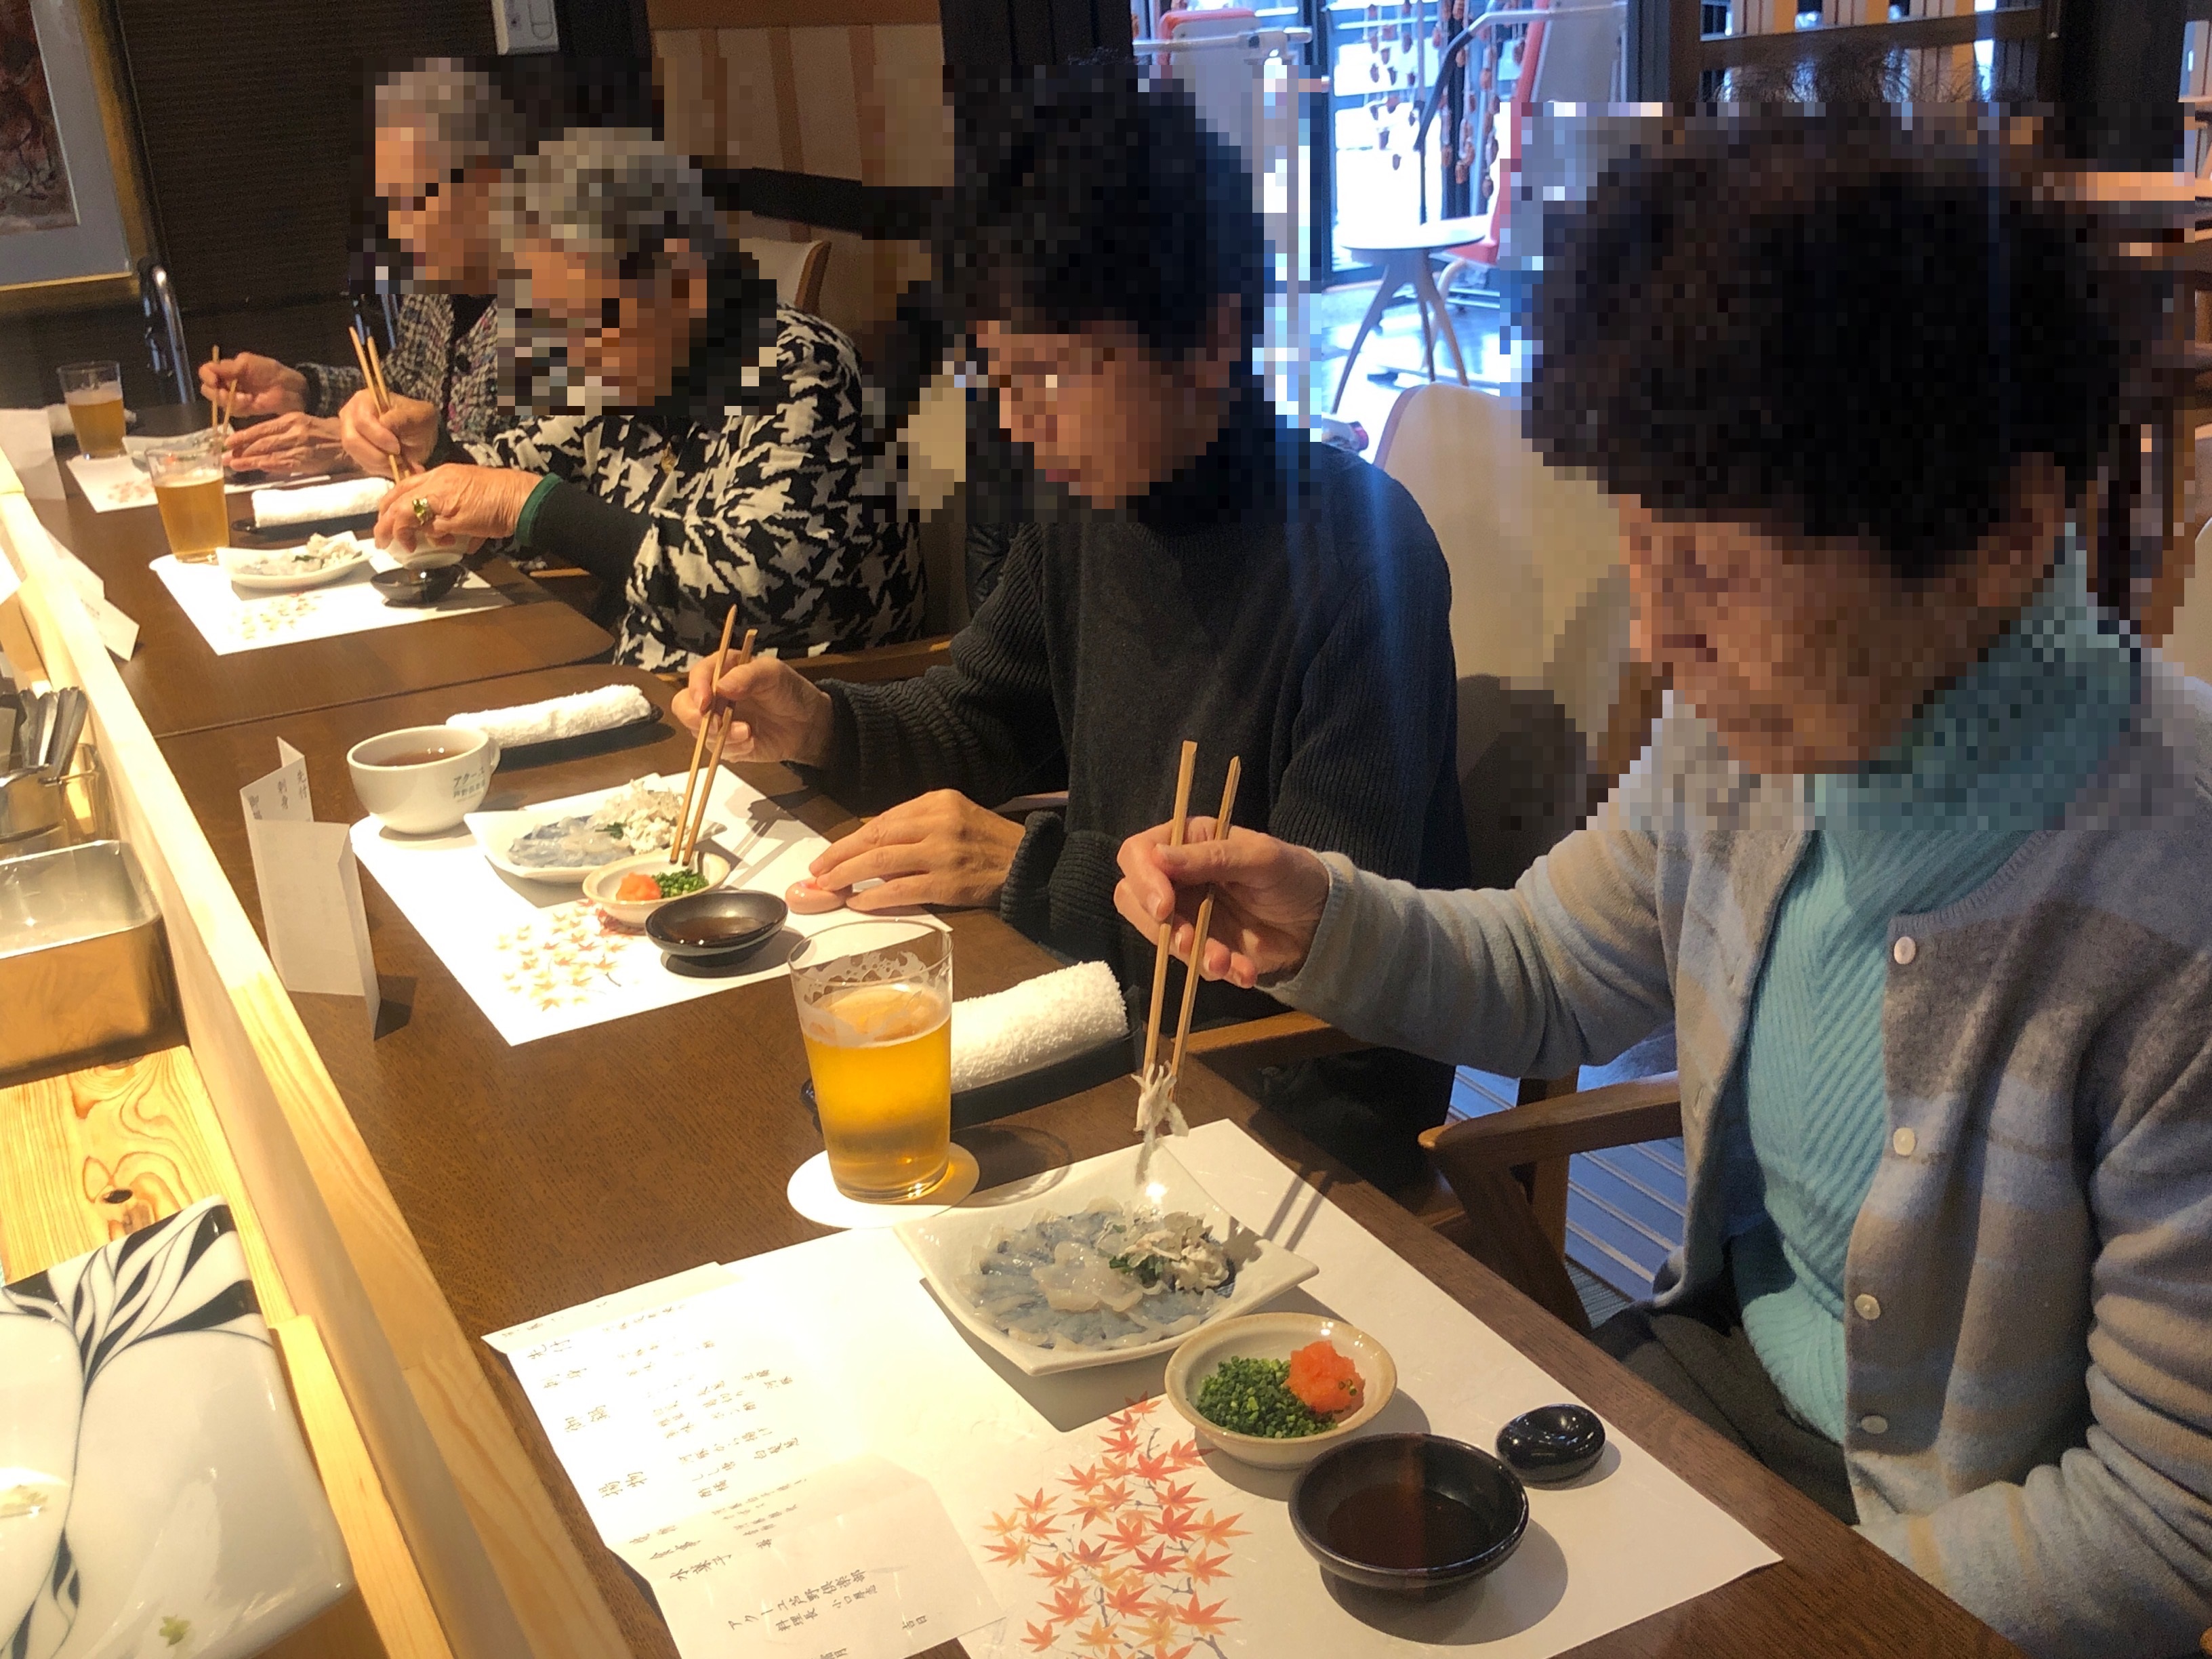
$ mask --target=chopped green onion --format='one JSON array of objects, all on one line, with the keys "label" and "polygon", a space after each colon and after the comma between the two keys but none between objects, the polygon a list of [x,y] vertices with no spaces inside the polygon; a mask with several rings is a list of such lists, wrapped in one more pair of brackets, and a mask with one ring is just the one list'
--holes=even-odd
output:
[{"label": "chopped green onion", "polygon": [[665,899],[704,890],[707,884],[702,876],[690,869],[678,869],[653,877]]},{"label": "chopped green onion", "polygon": [[1196,1403],[1200,1415],[1224,1430],[1259,1437],[1285,1439],[1302,1437],[1331,1429],[1335,1424],[1310,1409],[1286,1387],[1289,1361],[1234,1358],[1224,1360],[1200,1385]]}]

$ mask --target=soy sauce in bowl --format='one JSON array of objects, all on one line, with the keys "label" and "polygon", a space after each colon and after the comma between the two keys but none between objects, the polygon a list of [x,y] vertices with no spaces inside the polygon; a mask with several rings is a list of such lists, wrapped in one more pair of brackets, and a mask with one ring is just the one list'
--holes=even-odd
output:
[{"label": "soy sauce in bowl", "polygon": [[1513,1472],[1489,1454],[1448,1437],[1422,1433],[1358,1437],[1326,1452],[1303,1472],[1290,1494],[1290,1512],[1295,1535],[1328,1575],[1365,1588],[1421,1600],[1448,1594],[1494,1570],[1515,1553],[1528,1524],[1526,1490]]},{"label": "soy sauce in bowl", "polygon": [[1492,1540],[1492,1528],[1472,1507],[1458,1499],[1408,1480],[1357,1490],[1336,1504],[1327,1522],[1327,1540],[1337,1553],[1387,1569],[1434,1571],[1474,1558]]}]

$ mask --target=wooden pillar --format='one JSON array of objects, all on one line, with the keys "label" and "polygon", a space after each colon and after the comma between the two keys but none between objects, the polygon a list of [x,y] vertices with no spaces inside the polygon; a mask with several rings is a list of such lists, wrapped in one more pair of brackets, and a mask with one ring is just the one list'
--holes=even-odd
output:
[{"label": "wooden pillar", "polygon": [[1678,111],[1698,100],[1702,61],[1699,47],[1702,21],[1701,0],[1629,0],[1626,44],[1627,95],[1632,102],[1663,103]]}]

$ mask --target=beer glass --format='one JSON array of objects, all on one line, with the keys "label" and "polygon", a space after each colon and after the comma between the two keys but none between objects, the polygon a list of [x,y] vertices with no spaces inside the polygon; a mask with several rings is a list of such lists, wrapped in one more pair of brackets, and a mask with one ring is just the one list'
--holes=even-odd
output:
[{"label": "beer glass", "polygon": [[112,457],[125,453],[125,406],[119,364],[113,362],[88,362],[62,366],[58,371],[64,398],[80,449],[87,457]]},{"label": "beer glass", "polygon": [[880,919],[845,923],[825,929],[801,945],[790,958],[791,977],[831,1176],[840,1191],[856,1200],[880,1202],[909,1199],[935,1186],[948,1167],[951,1127],[950,1013],[952,1001],[950,933],[925,920]]},{"label": "beer glass", "polygon": [[228,527],[223,480],[222,435],[216,429],[204,429],[149,447],[144,455],[156,502],[172,551],[184,561],[202,562],[226,541]]}]

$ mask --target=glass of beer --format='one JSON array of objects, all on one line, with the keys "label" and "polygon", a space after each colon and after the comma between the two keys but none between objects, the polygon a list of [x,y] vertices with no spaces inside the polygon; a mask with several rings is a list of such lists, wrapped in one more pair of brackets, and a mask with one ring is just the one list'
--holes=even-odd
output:
[{"label": "glass of beer", "polygon": [[113,457],[125,453],[125,405],[119,363],[113,362],[87,362],[62,366],[58,371],[67,406],[80,449],[87,457]]},{"label": "glass of beer", "polygon": [[203,562],[224,543],[229,531],[223,483],[222,437],[216,429],[205,429],[148,447],[144,456],[156,503],[172,550],[182,561]]},{"label": "glass of beer", "polygon": [[790,959],[791,976],[831,1176],[841,1193],[862,1201],[897,1201],[925,1193],[941,1179],[948,1165],[951,1127],[950,1013],[952,1001],[950,933],[928,921],[883,919],[846,923],[823,930],[801,945]]}]

